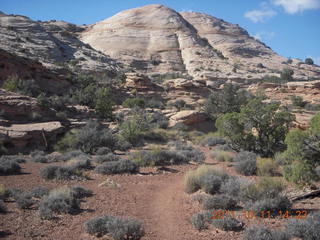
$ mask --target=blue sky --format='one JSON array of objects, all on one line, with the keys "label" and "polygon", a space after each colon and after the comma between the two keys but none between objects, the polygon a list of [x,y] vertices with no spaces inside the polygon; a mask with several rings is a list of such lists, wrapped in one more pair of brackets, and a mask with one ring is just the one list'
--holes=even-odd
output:
[{"label": "blue sky", "polygon": [[312,57],[320,65],[320,0],[222,0],[160,0],[156,1],[148,0],[119,0],[115,1],[109,0],[6,0],[0,0],[0,10],[8,14],[19,14],[27,16],[34,20],[52,20],[50,19],[62,20],[77,24],[91,24],[109,17],[123,10],[150,4],[159,3],[170,7],[178,11],[194,11],[206,13],[225,20],[229,22],[238,24],[245,29],[252,35],[260,39],[272,48],[276,52],[285,57],[299,58],[304,60],[307,57]]}]

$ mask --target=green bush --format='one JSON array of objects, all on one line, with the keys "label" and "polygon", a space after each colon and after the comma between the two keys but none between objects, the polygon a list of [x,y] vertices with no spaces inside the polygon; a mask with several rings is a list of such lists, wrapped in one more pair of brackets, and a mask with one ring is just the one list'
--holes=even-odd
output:
[{"label": "green bush", "polygon": [[215,120],[216,119],[220,116],[227,113],[236,112],[240,112],[241,107],[245,105],[248,101],[251,96],[248,92],[239,89],[239,87],[231,84],[225,84],[223,90],[220,92],[216,92],[209,96],[209,98],[206,103],[205,106],[205,111],[211,118]]},{"label": "green bush", "polygon": [[306,58],[305,61],[305,63],[309,65],[313,65],[314,63],[313,59],[311,58]]},{"label": "green bush", "polygon": [[289,68],[285,68],[285,70],[284,68],[280,74],[280,78],[285,81],[293,81],[294,70],[293,72],[293,70]]},{"label": "green bush", "polygon": [[271,157],[278,151],[284,150],[285,146],[284,141],[286,134],[289,130],[290,124],[294,119],[294,115],[280,108],[280,103],[265,103],[261,97],[257,97],[257,98],[250,100],[246,106],[241,108],[241,112],[239,113],[235,112],[226,114],[218,118],[216,122],[216,126],[219,133],[229,139],[233,148],[239,150],[244,149],[242,150],[251,151],[257,153],[263,157]]},{"label": "green bush", "polygon": [[277,172],[278,166],[275,161],[271,158],[258,158],[257,163],[257,171],[258,175],[263,176],[273,176],[277,175]]},{"label": "green bush", "polygon": [[320,159],[320,114],[316,114],[311,120],[310,127],[308,130],[304,131],[296,129],[289,132],[286,137],[285,142],[287,145],[287,150],[283,154],[285,161],[284,171],[284,175],[286,179],[293,182],[297,184],[304,184],[309,183],[313,181],[318,180],[318,176],[315,170],[320,164],[320,162],[316,159]]},{"label": "green bush", "polygon": [[107,162],[113,162],[121,160],[121,158],[119,156],[112,153],[107,153],[109,154],[97,156],[96,158],[96,162],[100,164]]},{"label": "green bush", "polygon": [[54,166],[50,165],[52,166],[47,166],[41,169],[40,174],[41,177],[46,180],[64,180],[79,179],[83,179],[83,176],[81,170],[73,166]]},{"label": "green bush", "polygon": [[308,103],[302,99],[304,98],[300,96],[291,96],[290,99],[292,103],[292,105],[298,107],[303,107],[301,108],[306,107],[304,106]]},{"label": "green bush", "polygon": [[106,88],[101,88],[100,90],[99,88],[95,94],[96,97],[95,102],[95,107],[94,107],[96,112],[100,117],[108,120],[112,120],[114,119],[113,112],[113,108],[115,104],[113,100],[112,101],[112,96],[110,92],[110,89]]},{"label": "green bush", "polygon": [[15,92],[23,95],[27,95],[33,97],[37,97],[41,92],[41,90],[34,80],[23,80],[18,78],[18,76],[11,76],[7,78],[2,87],[3,88],[8,91]]},{"label": "green bush", "polygon": [[122,104],[123,107],[132,108],[138,107],[141,108],[145,108],[146,104],[145,100],[141,98],[129,98],[125,100]]},{"label": "green bush", "polygon": [[108,234],[115,240],[124,240],[129,239],[134,240],[138,240],[144,236],[144,230],[141,222],[135,219],[125,219],[118,217],[108,215],[103,217],[93,218],[85,223],[85,228],[87,233],[91,235],[95,235],[101,237]]}]

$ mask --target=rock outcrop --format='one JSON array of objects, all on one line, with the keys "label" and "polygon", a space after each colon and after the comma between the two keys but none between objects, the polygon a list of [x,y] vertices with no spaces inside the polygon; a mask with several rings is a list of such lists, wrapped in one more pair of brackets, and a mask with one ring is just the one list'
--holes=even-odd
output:
[{"label": "rock outcrop", "polygon": [[164,73],[177,71],[187,73],[195,78],[211,79],[221,79],[243,81],[243,79],[260,79],[267,75],[278,75],[285,68],[292,68],[295,73],[294,77],[299,79],[320,78],[320,67],[303,64],[298,60],[288,63],[287,59],[278,55],[263,43],[250,36],[247,31],[237,25],[229,23],[211,16],[202,13],[188,12],[179,13],[165,6],[154,4],[121,12],[112,17],[92,25],[80,33],[82,40],[98,50],[122,62],[127,66],[144,73]]},{"label": "rock outcrop", "polygon": [[39,61],[49,67],[67,67],[74,71],[80,69],[101,72],[112,71],[117,71],[119,67],[116,62],[108,56],[93,49],[88,45],[79,40],[77,36],[80,32],[84,30],[84,27],[60,21],[47,21],[49,22],[34,21],[25,16],[0,14],[0,48],[16,55],[33,59]]}]

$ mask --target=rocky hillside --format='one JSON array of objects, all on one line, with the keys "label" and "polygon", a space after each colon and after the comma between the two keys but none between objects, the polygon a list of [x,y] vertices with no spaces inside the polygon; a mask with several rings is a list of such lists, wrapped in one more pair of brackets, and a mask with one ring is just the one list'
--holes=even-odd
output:
[{"label": "rocky hillside", "polygon": [[92,25],[80,33],[82,41],[124,63],[128,66],[146,73],[165,73],[175,71],[185,72],[194,77],[214,80],[219,79],[259,79],[268,74],[277,75],[284,68],[292,68],[295,73],[294,77],[300,79],[319,78],[320,72],[319,67],[302,64],[297,60],[287,64],[287,59],[278,55],[267,46],[249,35],[247,31],[238,26],[202,13],[186,12],[180,13],[161,5],[149,5],[143,7],[127,10],[107,19]]},{"label": "rocky hillside", "polygon": [[117,71],[119,68],[116,62],[106,55],[95,50],[90,46],[79,40],[77,36],[85,28],[61,21],[57,21],[53,20],[48,22],[34,21],[24,16],[16,15],[7,15],[3,13],[0,13],[0,48],[19,56],[31,58],[33,60],[37,60],[50,68],[63,67],[67,67],[73,70],[109,71]]}]

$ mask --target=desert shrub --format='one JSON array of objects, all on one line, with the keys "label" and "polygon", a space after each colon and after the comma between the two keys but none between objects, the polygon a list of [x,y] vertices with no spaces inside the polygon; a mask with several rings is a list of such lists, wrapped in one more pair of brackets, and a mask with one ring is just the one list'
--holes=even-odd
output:
[{"label": "desert shrub", "polygon": [[137,164],[130,160],[120,160],[118,161],[108,162],[102,163],[104,164],[98,165],[95,169],[95,171],[100,174],[109,174],[107,175],[114,174],[132,173],[136,173],[139,171],[139,167]]},{"label": "desert shrub", "polygon": [[304,97],[298,96],[291,96],[290,99],[292,103],[292,105],[298,107],[303,107],[301,108],[306,107],[304,106],[308,103],[304,101],[303,98]]},{"label": "desert shrub", "polygon": [[155,149],[156,150],[146,151],[142,151],[133,153],[130,157],[130,159],[140,166],[161,166],[175,164],[179,164],[187,162],[186,158],[182,155],[175,151],[174,151]]},{"label": "desert shrub", "polygon": [[250,201],[254,202],[260,200],[262,200],[268,198],[275,198],[280,195],[280,194],[284,189],[284,185],[281,181],[275,180],[271,178],[263,178],[257,183],[255,183],[249,184],[241,188],[241,200],[244,202]]},{"label": "desert shrub", "polygon": [[97,156],[96,158],[96,162],[100,164],[102,163],[109,162],[115,162],[121,160],[121,158],[119,156],[112,153],[107,153],[109,154]]},{"label": "desert shrub", "polygon": [[298,219],[300,220],[290,220],[286,226],[286,231],[293,237],[295,237],[304,240],[313,240],[320,239],[320,212],[316,212],[311,214],[304,220]]},{"label": "desert shrub", "polygon": [[312,111],[320,111],[320,104],[307,103],[304,108],[307,110]]},{"label": "desert shrub", "polygon": [[3,84],[2,88],[9,91],[19,93],[23,95],[27,95],[33,97],[37,97],[41,92],[41,90],[34,80],[23,80],[18,78],[18,76],[9,76],[5,81]]},{"label": "desert shrub", "polygon": [[44,156],[45,154],[45,152],[43,151],[37,150],[35,150],[31,152],[30,155],[32,158],[33,158],[40,155],[40,156]]},{"label": "desert shrub", "polygon": [[172,106],[176,108],[180,111],[182,109],[186,106],[186,102],[184,100],[180,99],[175,101],[171,103],[170,102],[170,106]]},{"label": "desert shrub", "polygon": [[218,194],[220,195],[209,196],[203,200],[203,207],[205,210],[220,209],[232,210],[233,209],[237,206],[237,201],[233,198],[227,195],[226,195]]},{"label": "desert shrub", "polygon": [[25,163],[26,161],[26,159],[22,157],[18,156],[14,156],[6,155],[5,156],[1,156],[0,158],[0,162],[3,161],[9,161],[19,163]]},{"label": "desert shrub", "polygon": [[223,90],[220,92],[216,92],[209,96],[209,97],[205,105],[205,111],[213,120],[217,119],[220,115],[233,112],[240,112],[240,108],[247,103],[250,97],[250,95],[248,92],[240,90],[239,87],[231,84],[225,84]]},{"label": "desert shrub", "polygon": [[0,199],[2,199],[2,200],[8,197],[9,194],[7,189],[6,188],[3,184],[0,184]]},{"label": "desert shrub", "polygon": [[39,186],[35,188],[31,191],[30,195],[31,193],[32,197],[39,199],[40,199],[45,196],[49,194],[49,189],[45,187]]},{"label": "desert shrub", "polygon": [[32,195],[29,193],[22,193],[17,197],[16,202],[17,206],[21,209],[27,209],[31,207],[35,202],[32,198]]},{"label": "desert shrub", "polygon": [[305,61],[305,63],[309,65],[313,65],[314,63],[313,59],[311,58],[306,58]]},{"label": "desert shrub", "polygon": [[10,175],[19,174],[21,172],[21,168],[19,164],[17,162],[7,159],[3,157],[1,157],[0,160],[0,175]]},{"label": "desert shrub", "polygon": [[85,225],[86,232],[92,235],[102,236],[107,234],[111,236],[114,240],[123,240],[127,239],[138,240],[144,236],[144,230],[141,222],[135,219],[124,219],[119,217],[109,216],[103,216],[105,217],[94,218],[86,222]]},{"label": "desert shrub", "polygon": [[110,130],[101,125],[95,121],[89,121],[84,127],[79,130],[72,130],[65,135],[55,146],[56,150],[63,152],[72,149],[77,149],[82,151],[85,153],[93,153],[97,151],[101,147],[108,147],[112,150],[115,150],[118,141],[116,137],[112,133]]},{"label": "desert shrub", "polygon": [[96,155],[105,155],[111,152],[110,148],[106,147],[102,147],[98,148],[98,150],[96,151]]},{"label": "desert shrub", "polygon": [[219,145],[215,147],[215,150],[218,151],[229,151],[230,152],[234,150],[227,144],[223,144],[225,145]]},{"label": "desert shrub", "polygon": [[146,103],[144,99],[140,98],[127,98],[122,104],[123,107],[132,108],[136,107],[143,108],[146,106]]},{"label": "desert shrub", "polygon": [[193,150],[194,148],[187,143],[188,142],[178,140],[176,141],[172,141],[168,142],[167,146],[172,150]]},{"label": "desert shrub", "polygon": [[20,189],[14,188],[9,188],[8,190],[7,188],[7,193],[8,197],[10,197],[16,200],[16,198],[17,200],[19,196],[24,193],[24,191]]},{"label": "desert shrub", "polygon": [[236,154],[234,158],[234,162],[239,162],[250,161],[248,160],[252,161],[255,161],[257,159],[257,155],[255,153],[246,151],[242,151],[237,154]]},{"label": "desert shrub", "polygon": [[279,211],[283,211],[290,210],[292,206],[291,202],[289,201],[287,197],[283,196],[276,196],[272,198],[265,198],[254,202],[250,201],[246,203],[246,208],[253,211],[255,214],[260,216],[264,213],[262,212],[266,212],[270,211],[270,216],[275,216],[279,214]]},{"label": "desert shrub", "polygon": [[284,138],[286,134],[289,130],[290,124],[294,119],[294,115],[285,110],[280,107],[280,103],[265,103],[263,97],[256,97],[248,102],[246,106],[242,107],[240,113],[236,112],[224,114],[216,120],[216,126],[220,134],[229,140],[232,148],[239,151],[243,150],[255,152],[263,157],[272,157],[276,152],[285,150]]},{"label": "desert shrub", "polygon": [[62,161],[65,162],[75,158],[83,158],[88,157],[88,155],[79,150],[73,150],[75,151],[70,151],[62,154],[60,155],[48,155],[47,157],[49,158],[49,162],[58,162]]},{"label": "desert shrub", "polygon": [[211,147],[218,145],[222,145],[226,144],[226,143],[225,139],[222,138],[209,136],[209,137],[204,138],[200,143],[202,146],[213,146]]},{"label": "desert shrub", "polygon": [[281,80],[286,81],[293,81],[293,79],[294,71],[292,69],[288,68],[285,68],[281,71],[280,76]]},{"label": "desert shrub", "polygon": [[165,108],[165,104],[160,100],[155,99],[151,99],[146,102],[146,107],[152,108],[163,109]]},{"label": "desert shrub", "polygon": [[50,165],[52,166],[47,166],[41,169],[40,171],[40,175],[43,179],[48,180],[64,180],[77,179],[82,178],[82,172],[78,169],[72,166],[54,166]]},{"label": "desert shrub", "polygon": [[193,215],[191,218],[191,223],[193,227],[199,231],[204,230],[208,228],[208,223],[210,219],[211,218],[210,213],[206,212],[201,212],[203,213],[198,213]]},{"label": "desert shrub", "polygon": [[290,239],[290,237],[287,233],[275,230],[272,230],[267,228],[263,226],[252,226],[247,229],[246,230],[244,234],[244,240],[288,240]]},{"label": "desert shrub", "polygon": [[286,137],[285,142],[287,145],[287,150],[283,153],[284,159],[285,157],[284,175],[286,179],[295,183],[303,185],[319,179],[317,174],[316,174],[315,170],[320,164],[318,160],[320,157],[320,114],[316,114],[311,120],[310,124],[310,128],[304,131],[297,129],[295,129],[289,132]]},{"label": "desert shrub", "polygon": [[3,200],[0,199],[0,213],[6,213],[7,212],[7,208]]},{"label": "desert shrub", "polygon": [[80,199],[89,197],[93,196],[93,192],[89,189],[79,186],[73,186],[69,188],[71,189],[70,190],[73,195],[76,199]]},{"label": "desert shrub", "polygon": [[83,155],[76,158],[71,159],[68,161],[67,162],[67,166],[68,166],[76,170],[86,169],[90,169],[91,168],[91,164],[90,159],[86,156]]},{"label": "desert shrub", "polygon": [[213,194],[217,193],[220,189],[222,182],[222,181],[221,177],[211,173],[208,173],[201,176],[200,175],[199,182],[200,186],[203,191],[209,194]]},{"label": "desert shrub", "polygon": [[232,217],[228,216],[221,219],[215,219],[211,220],[211,224],[215,226],[217,228],[221,229],[225,231],[239,231],[243,229],[244,225],[243,223]]},{"label": "desert shrub", "polygon": [[208,193],[214,194],[215,193],[219,192],[222,183],[228,180],[230,176],[226,174],[222,171],[213,167],[209,167],[209,166],[204,165],[202,166],[201,166],[197,169],[193,171],[189,171],[185,176],[185,189],[187,193],[193,193],[201,189]]},{"label": "desert shrub", "polygon": [[222,183],[222,184],[220,188],[220,192],[226,195],[231,196],[237,198],[239,196],[240,192],[241,184],[242,186],[240,179],[235,177],[231,177]]},{"label": "desert shrub", "polygon": [[277,173],[278,166],[275,161],[271,158],[258,158],[257,163],[257,171],[258,175],[263,176],[275,176]]},{"label": "desert shrub", "polygon": [[233,160],[234,154],[232,152],[222,151],[213,151],[211,152],[210,153],[210,157],[213,159],[215,159],[220,162],[232,162]]},{"label": "desert shrub", "polygon": [[246,176],[251,176],[256,174],[257,170],[257,165],[256,161],[248,160],[246,161],[238,162],[235,166],[235,170],[239,173]]},{"label": "desert shrub", "polygon": [[115,104],[112,98],[112,96],[111,92],[109,88],[101,88],[99,89],[98,89],[95,95],[96,96],[95,103],[95,107],[94,105],[95,110],[99,117],[110,120],[112,120],[114,119],[113,112],[113,107]]},{"label": "desert shrub", "polygon": [[62,188],[60,189],[54,190],[50,192],[50,194],[42,199],[39,206],[39,213],[41,218],[44,219],[52,219],[54,215],[52,214],[57,213],[67,213],[71,214],[74,213],[80,209],[80,201],[77,199],[69,188]]}]

